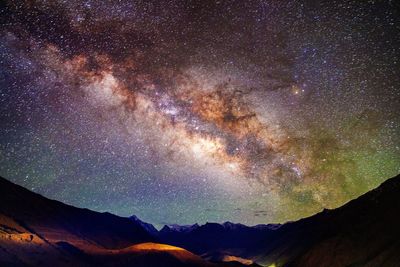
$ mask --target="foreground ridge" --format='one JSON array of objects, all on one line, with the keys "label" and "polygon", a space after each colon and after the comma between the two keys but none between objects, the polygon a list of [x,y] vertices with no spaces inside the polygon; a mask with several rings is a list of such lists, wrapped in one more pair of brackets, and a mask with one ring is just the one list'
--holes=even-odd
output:
[{"label": "foreground ridge", "polygon": [[108,213],[100,213],[85,209],[77,208],[46,198],[0,177],[0,266],[84,266],[216,266],[257,266],[255,262],[268,266],[395,266],[400,260],[400,213],[400,175],[386,181],[376,188],[336,209],[323,211],[313,216],[281,225],[267,225],[251,227],[227,222],[223,224],[209,223],[204,225],[180,226],[166,226],[160,231],[154,231],[152,225],[141,221],[137,218],[124,218]]}]

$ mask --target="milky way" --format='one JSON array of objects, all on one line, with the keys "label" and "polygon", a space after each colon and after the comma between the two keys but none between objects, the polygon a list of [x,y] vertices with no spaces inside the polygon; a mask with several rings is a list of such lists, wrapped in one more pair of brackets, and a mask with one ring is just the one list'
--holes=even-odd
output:
[{"label": "milky way", "polygon": [[400,171],[399,111],[400,85],[400,16],[399,6],[390,1],[254,1],[11,1],[1,4],[0,58],[1,110],[0,175],[34,191],[70,204],[127,216],[134,214],[154,224],[234,221],[251,224],[294,220],[317,212],[324,208],[334,208],[367,191]]}]

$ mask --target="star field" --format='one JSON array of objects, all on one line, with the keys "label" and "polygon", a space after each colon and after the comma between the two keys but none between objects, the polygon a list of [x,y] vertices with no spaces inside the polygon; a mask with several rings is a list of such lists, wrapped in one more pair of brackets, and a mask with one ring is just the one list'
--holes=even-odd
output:
[{"label": "star field", "polygon": [[230,221],[253,224],[294,220],[317,212],[324,208],[334,208],[366,192],[400,171],[400,100],[400,6],[393,1],[216,1],[80,1],[9,1],[1,4],[0,53],[0,175],[43,195],[77,206],[129,216],[133,214],[156,225],[175,223],[181,224]]}]

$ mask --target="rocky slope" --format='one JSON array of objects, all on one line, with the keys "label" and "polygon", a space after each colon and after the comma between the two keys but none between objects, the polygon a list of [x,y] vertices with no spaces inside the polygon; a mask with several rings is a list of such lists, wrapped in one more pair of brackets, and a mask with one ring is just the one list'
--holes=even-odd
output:
[{"label": "rocky slope", "polygon": [[[400,259],[400,176],[385,181],[381,186],[335,210],[326,210],[313,216],[301,220],[280,225],[261,225],[250,227],[240,224],[226,223],[222,224],[208,223],[204,225],[180,226],[174,225],[165,227],[160,231],[136,218],[123,218],[107,213],[99,213],[66,205],[57,201],[50,200],[0,178],[0,266],[154,266],[257,266],[254,262],[267,266],[398,266]],[[155,242],[169,243],[169,245],[160,244]]]},{"label": "rocky slope", "polygon": [[41,196],[12,183],[0,177],[0,266],[18,267],[35,266],[54,267],[83,266],[109,267],[113,266],[124,267],[133,266],[137,267],[144,266],[160,267],[211,266],[228,266],[223,263],[219,264],[211,263],[184,249],[172,246],[154,243],[155,238],[148,233],[149,225],[144,225],[132,219],[119,217],[108,213],[100,213],[85,209],[76,208]]},{"label": "rocky slope", "polygon": [[341,207],[333,210],[326,210],[313,216],[294,222],[287,223],[283,225],[266,225],[251,227],[238,224],[227,223],[223,224],[208,223],[194,228],[190,231],[175,231],[169,228],[161,229],[159,238],[164,242],[179,246],[201,255],[207,259],[212,259],[228,257],[237,257],[247,260],[251,260],[266,266],[385,266],[399,266],[400,254],[400,176],[385,181],[381,186],[348,203]]},{"label": "rocky slope", "polygon": [[261,263],[268,265],[274,264],[278,266],[387,266],[399,266],[400,256],[400,176],[388,180],[377,188],[348,203],[341,207],[333,210],[327,210],[315,215],[296,222],[285,224],[263,240],[257,251],[246,251],[245,254]]}]

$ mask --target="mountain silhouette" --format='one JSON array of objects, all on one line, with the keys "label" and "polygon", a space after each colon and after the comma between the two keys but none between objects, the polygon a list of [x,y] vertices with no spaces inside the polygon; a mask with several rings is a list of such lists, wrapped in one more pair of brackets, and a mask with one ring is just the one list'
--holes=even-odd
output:
[{"label": "mountain silhouette", "polygon": [[377,188],[361,196],[334,210],[325,210],[313,216],[281,225],[261,225],[250,227],[239,224],[226,223],[222,224],[208,223],[185,232],[162,229],[159,234],[161,241],[185,248],[208,259],[220,258],[227,255],[250,259],[260,264],[268,266],[399,266],[400,260],[400,175],[386,181]]},{"label": "mountain silhouette", "polygon": [[164,244],[154,243],[158,240],[151,232],[156,230],[152,225],[140,221],[137,217],[125,218],[108,213],[101,213],[64,204],[58,201],[48,199],[10,182],[0,176],[0,267],[30,267],[34,266],[55,267],[73,266],[92,267],[108,267],[112,266],[125,267],[131,266],[146,267],[170,267],[207,266],[211,267],[238,266],[244,266],[238,262],[215,263],[209,262],[194,254],[182,248]]},{"label": "mountain silhouette", "polygon": [[260,266],[255,263],[266,266],[398,266],[400,259],[400,175],[386,181],[377,188],[359,197],[336,209],[323,211],[310,217],[280,225],[265,225],[249,226],[227,222],[222,224],[214,223],[187,225],[168,225],[158,231],[150,224],[142,221],[135,216],[124,218],[108,213],[100,213],[67,205],[44,197],[12,183],[0,177],[0,266],[50,266],[122,266],[150,266],[154,267],[205,266]]}]

